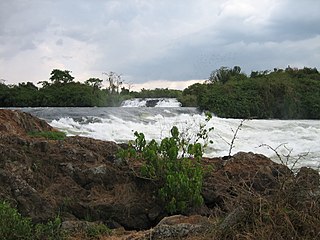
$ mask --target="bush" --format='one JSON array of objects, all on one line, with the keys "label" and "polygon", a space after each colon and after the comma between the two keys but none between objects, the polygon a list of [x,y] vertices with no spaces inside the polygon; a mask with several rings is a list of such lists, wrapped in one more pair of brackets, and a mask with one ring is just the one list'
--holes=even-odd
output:
[{"label": "bush", "polygon": [[32,228],[33,226],[30,219],[22,217],[21,214],[19,214],[17,210],[13,208],[6,202],[1,202],[0,205],[0,239],[13,240],[25,239],[23,240],[33,239],[32,234]]},{"label": "bush", "polygon": [[60,229],[61,225],[61,221],[60,217],[56,217],[53,221],[50,221],[45,224],[37,224],[35,227],[35,235],[36,239],[56,240],[61,240],[65,239],[65,233]]},{"label": "bush", "polygon": [[58,216],[54,221],[50,221],[45,224],[41,224],[33,225],[30,219],[22,216],[16,209],[11,207],[7,202],[3,201],[4,202],[0,202],[0,239],[9,240],[44,240],[61,240],[65,239],[65,234],[60,230],[61,221]]},{"label": "bush", "polygon": [[[200,163],[203,153],[203,149],[206,145],[207,134],[214,128],[206,129],[205,125],[201,125],[200,130],[194,143],[190,143],[190,141],[180,137],[180,134],[177,127],[173,126],[170,132],[171,136],[163,139],[159,144],[153,139],[148,144],[143,133],[134,132],[136,138],[127,150],[123,150],[120,155],[124,158],[140,158],[145,162],[141,169],[142,176],[158,183],[158,196],[167,212],[172,213],[183,213],[189,208],[200,205],[204,202],[201,194],[203,179],[203,170]],[[205,144],[201,145],[198,141],[201,139],[205,140]],[[210,121],[211,117],[208,113],[206,121]]]}]

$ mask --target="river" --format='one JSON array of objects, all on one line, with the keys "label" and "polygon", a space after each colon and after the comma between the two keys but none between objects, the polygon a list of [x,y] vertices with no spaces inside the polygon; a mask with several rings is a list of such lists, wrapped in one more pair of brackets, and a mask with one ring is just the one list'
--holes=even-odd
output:
[{"label": "river", "polygon": [[[114,141],[118,143],[125,142],[134,139],[133,131],[143,132],[147,140],[154,139],[159,140],[169,135],[170,128],[175,125],[186,138],[194,139],[201,125],[206,124],[207,128],[214,127],[208,138],[214,142],[206,148],[205,155],[209,157],[223,156],[228,155],[230,148],[230,144],[242,119],[229,119],[213,117],[207,124],[205,120],[205,115],[195,108],[184,108],[174,99],[164,99],[155,101],[152,99],[145,101],[134,99],[124,103],[122,107],[62,108],[22,108],[21,110],[32,114],[47,121],[52,126],[65,132],[69,135],[78,135],[97,139]],[[235,138],[232,150],[232,154],[241,151],[259,153],[266,155],[276,161],[281,161],[274,150],[281,156],[281,160],[292,167],[296,167],[307,166],[319,169],[320,163],[320,120],[247,120],[244,121]],[[151,105],[155,107],[146,107],[146,105]]]}]

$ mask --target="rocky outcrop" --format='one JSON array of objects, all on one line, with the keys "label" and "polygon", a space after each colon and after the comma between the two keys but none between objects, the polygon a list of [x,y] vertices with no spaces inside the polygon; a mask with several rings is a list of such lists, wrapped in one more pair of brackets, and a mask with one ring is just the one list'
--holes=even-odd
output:
[{"label": "rocky outcrop", "polygon": [[[45,122],[25,113],[7,110],[0,110],[0,200],[7,200],[25,216],[30,216],[35,222],[51,220],[59,213],[65,223],[63,227],[71,229],[96,221],[101,222],[112,228],[123,228],[127,230],[137,230],[154,228],[145,232],[127,234],[128,239],[149,239],[182,238],[203,233],[212,228],[212,223],[208,220],[208,216],[221,216],[225,219],[221,224],[220,229],[227,229],[241,221],[244,209],[237,205],[240,193],[242,198],[250,197],[252,193],[268,196],[281,187],[285,179],[290,179],[304,188],[303,197],[319,194],[319,175],[317,171],[304,168],[295,176],[286,166],[275,163],[265,156],[252,153],[238,153],[227,160],[220,158],[203,159],[204,170],[205,174],[202,193],[204,200],[204,206],[196,209],[189,209],[188,216],[174,216],[166,218],[166,214],[156,198],[157,193],[154,183],[149,180],[138,177],[133,169],[137,170],[138,162],[126,162],[117,158],[117,152],[121,147],[113,142],[102,141],[81,137],[68,137],[63,140],[50,140],[40,137],[32,137],[27,134],[31,131],[56,131]],[[311,183],[313,191],[309,192]]]},{"label": "rocky outcrop", "polygon": [[0,131],[1,135],[9,134],[12,135],[12,134],[19,135],[24,135],[29,132],[36,131],[54,131],[54,129],[43,120],[41,120],[32,116],[31,114],[13,110],[0,109],[1,112],[0,117]]},{"label": "rocky outcrop", "polygon": [[266,195],[278,187],[283,177],[292,175],[292,173],[288,167],[274,162],[264,156],[259,154],[239,152],[227,160],[223,160],[222,158],[208,159],[205,160],[206,166],[212,167],[213,171],[207,171],[206,174],[203,189],[203,195],[206,205],[211,208],[216,207],[227,210],[229,205],[233,206],[233,200],[239,193],[239,192],[243,194],[250,189]]},{"label": "rocky outcrop", "polygon": [[[9,201],[24,215],[30,217],[36,222],[54,218],[59,213],[64,220],[86,219],[91,221],[102,220],[112,227],[122,226],[128,229],[144,229],[152,226],[162,210],[154,210],[159,208],[155,202],[152,187],[149,183],[136,178],[128,166],[114,163],[119,146],[113,142],[102,141],[79,137],[69,137],[64,140],[55,141],[37,137],[30,137],[27,132],[34,131],[56,131],[46,123],[28,114],[17,111],[0,110],[0,124],[1,128],[0,143],[0,199]],[[152,210],[155,214],[149,214]]]}]

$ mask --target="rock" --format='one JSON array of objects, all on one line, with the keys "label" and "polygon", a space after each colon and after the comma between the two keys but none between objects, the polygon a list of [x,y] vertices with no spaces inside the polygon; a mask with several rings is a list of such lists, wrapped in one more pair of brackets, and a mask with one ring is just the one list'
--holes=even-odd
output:
[{"label": "rock", "polygon": [[11,134],[24,135],[28,133],[28,132],[37,131],[54,131],[54,128],[53,128],[43,120],[41,120],[32,116],[31,114],[22,112],[17,110],[12,110],[0,109],[0,130],[1,134]]},{"label": "rock", "polygon": [[33,146],[36,150],[38,150],[42,152],[47,152],[49,147],[49,145],[47,141],[38,141],[40,142],[35,142]]},{"label": "rock", "polygon": [[149,99],[151,100],[147,100],[146,103],[146,107],[155,107],[158,103],[160,100],[158,99]]},{"label": "rock", "polygon": [[283,165],[275,163],[265,156],[258,154],[239,152],[227,160],[223,160],[218,158],[209,160],[213,162],[213,169],[215,170],[209,172],[205,175],[203,187],[203,195],[206,205],[212,208],[218,207],[226,211],[230,206],[233,210],[233,199],[240,193],[244,194],[248,189],[264,194],[269,194],[272,189],[276,189],[279,186],[281,178],[288,176],[293,176],[293,174],[289,169],[289,168]]},{"label": "rock", "polygon": [[101,223],[90,222],[86,221],[63,221],[61,225],[61,230],[66,232],[70,234],[79,233],[79,232],[83,232],[87,231],[87,229],[94,227]]},{"label": "rock", "polygon": [[219,227],[220,230],[225,231],[232,228],[233,227],[238,224],[245,221],[246,214],[244,209],[240,206],[238,208],[237,206],[234,210],[227,214],[227,215],[220,224]]},{"label": "rock", "polygon": [[188,216],[176,215],[174,216],[166,217],[159,222],[157,226],[153,228],[151,235],[152,235],[152,239],[165,239],[170,238],[179,239],[187,236],[196,235],[200,233],[204,233],[212,228],[212,223],[205,217],[198,215]]},{"label": "rock", "polygon": [[41,138],[30,138],[26,132],[33,130],[40,131],[53,129],[46,123],[30,115],[18,111],[0,110],[0,124],[1,128],[0,139],[0,197],[16,205],[23,215],[31,217],[33,221],[45,221],[54,218],[59,212],[63,220],[80,220],[89,219],[93,221],[109,222],[118,223],[113,226],[124,226],[128,229],[145,229],[152,226],[159,213],[155,211],[150,215],[148,209],[157,208],[154,196],[154,189],[148,181],[142,182],[135,176],[126,164],[118,166],[110,161],[120,148],[115,142],[102,141],[80,137],[69,137],[63,140],[45,140]]},{"label": "rock", "polygon": [[[2,187],[6,189],[7,193],[6,197],[9,201],[14,202],[18,209],[21,214],[32,218],[34,222],[44,221],[50,218],[54,217],[55,213],[54,210],[44,197],[25,181],[21,176],[17,176],[6,170],[0,169],[0,180]],[[0,190],[1,193],[1,187]]]},{"label": "rock", "polygon": [[300,186],[301,187],[311,189],[319,188],[320,186],[320,176],[318,171],[314,169],[306,167],[302,167],[299,171],[296,176],[296,184]]}]

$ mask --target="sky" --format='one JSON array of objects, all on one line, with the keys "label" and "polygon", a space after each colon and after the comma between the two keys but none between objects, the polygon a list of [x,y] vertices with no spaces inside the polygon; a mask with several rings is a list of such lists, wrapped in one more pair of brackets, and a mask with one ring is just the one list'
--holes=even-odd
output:
[{"label": "sky", "polygon": [[102,73],[112,71],[122,75],[123,80],[134,88],[153,88],[158,87],[182,89],[193,83],[207,79],[212,71],[223,66],[230,67],[237,65],[248,75],[251,71],[270,70],[275,68],[298,67],[313,67],[320,68],[320,0],[142,0],[1,0],[0,5],[0,78],[11,84],[30,81],[35,83],[49,79],[52,69],[70,70],[77,81],[84,81],[91,77],[105,79]]}]

